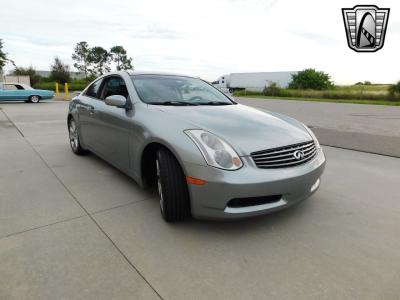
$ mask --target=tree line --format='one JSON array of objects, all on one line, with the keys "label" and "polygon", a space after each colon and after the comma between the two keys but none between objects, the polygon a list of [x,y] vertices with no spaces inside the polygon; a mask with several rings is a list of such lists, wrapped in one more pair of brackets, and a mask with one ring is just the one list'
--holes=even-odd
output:
[{"label": "tree line", "polygon": [[126,51],[123,46],[114,46],[108,51],[102,47],[98,46],[90,47],[88,43],[84,41],[77,43],[74,49],[74,53],[72,55],[72,59],[75,61],[73,65],[76,69],[83,73],[86,77],[89,75],[101,75],[107,72],[111,72],[111,64],[115,62],[115,69],[119,71],[124,70],[133,69],[132,58],[128,56]]},{"label": "tree line", "polygon": [[[132,58],[128,56],[127,52],[123,46],[118,45],[112,47],[108,50],[100,46],[90,47],[86,41],[77,42],[71,57],[74,62],[73,67],[77,69],[80,73],[84,74],[85,81],[91,81],[96,77],[105,73],[109,72],[113,69],[118,70],[124,70],[133,69]],[[13,65],[14,69],[9,74],[18,76],[27,75],[31,77],[31,83],[33,86],[40,81],[56,81],[61,83],[70,82],[71,80],[71,67],[56,56],[50,66],[50,76],[47,78],[40,77],[33,66],[26,67],[18,66],[14,61],[9,58],[8,54],[3,51],[4,42],[0,38],[0,74],[3,74],[5,65],[9,63]]]}]

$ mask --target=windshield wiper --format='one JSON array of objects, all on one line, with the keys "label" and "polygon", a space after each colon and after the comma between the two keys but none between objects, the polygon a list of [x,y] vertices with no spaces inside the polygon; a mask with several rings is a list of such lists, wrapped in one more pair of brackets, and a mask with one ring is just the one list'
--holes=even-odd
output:
[{"label": "windshield wiper", "polygon": [[177,101],[173,100],[173,101],[154,102],[147,102],[147,104],[156,105],[160,105],[183,106],[194,106],[198,105],[197,103],[193,103],[182,101]]},{"label": "windshield wiper", "polygon": [[199,102],[198,105],[231,105],[232,103],[225,102],[219,101],[209,101],[207,102]]}]

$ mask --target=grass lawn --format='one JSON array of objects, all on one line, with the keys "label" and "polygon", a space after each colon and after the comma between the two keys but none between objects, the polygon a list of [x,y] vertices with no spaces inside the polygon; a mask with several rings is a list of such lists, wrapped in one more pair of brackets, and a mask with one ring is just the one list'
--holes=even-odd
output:
[{"label": "grass lawn", "polygon": [[347,103],[380,105],[400,106],[400,95],[395,96],[391,99],[389,99],[388,92],[390,85],[388,84],[371,84],[369,85],[358,85],[336,86],[332,89],[326,90],[297,89],[279,88],[273,92],[267,90],[267,94],[263,95],[261,92],[257,92],[244,90],[236,91],[233,96],[242,97],[246,97],[270,99],[283,99],[307,101],[324,102]]},{"label": "grass lawn", "polygon": [[369,85],[348,85],[342,86],[340,85],[335,87],[336,90],[343,91],[349,91],[358,92],[362,91],[367,92],[379,92],[386,93],[388,90],[390,86],[389,84],[373,84]]}]

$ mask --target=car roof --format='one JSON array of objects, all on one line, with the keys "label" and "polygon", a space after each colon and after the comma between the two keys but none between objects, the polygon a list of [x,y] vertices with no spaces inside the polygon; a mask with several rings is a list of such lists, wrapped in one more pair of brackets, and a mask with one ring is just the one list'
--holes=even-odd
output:
[{"label": "car roof", "polygon": [[7,85],[26,85],[26,84],[14,82],[0,82],[0,84]]},{"label": "car roof", "polygon": [[33,89],[30,85],[22,83],[5,82],[0,82],[0,85],[4,86],[5,85],[18,85],[22,86],[25,90],[33,90]]},{"label": "car roof", "polygon": [[19,85],[27,87],[30,87],[28,84],[15,82],[0,82],[0,84],[5,85]]},{"label": "car roof", "polygon": [[186,77],[197,78],[196,76],[192,76],[185,74],[176,73],[157,71],[150,71],[132,70],[127,70],[124,72],[126,72],[130,75],[158,75],[177,76],[181,76]]}]

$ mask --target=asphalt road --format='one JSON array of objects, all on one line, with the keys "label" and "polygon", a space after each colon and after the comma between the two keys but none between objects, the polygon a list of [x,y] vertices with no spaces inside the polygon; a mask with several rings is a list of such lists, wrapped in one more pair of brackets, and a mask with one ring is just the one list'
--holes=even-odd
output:
[{"label": "asphalt road", "polygon": [[293,117],[312,127],[322,144],[341,147],[375,153],[395,156],[400,157],[400,106],[367,105],[361,104],[343,104],[305,101],[246,98],[236,98],[240,103],[285,114]]},{"label": "asphalt road", "polygon": [[36,104],[0,104],[0,194],[0,299],[347,299],[400,299],[400,263],[400,201],[400,159],[396,158],[328,147],[323,147],[329,161],[319,191],[302,204],[282,212],[244,221],[226,223],[191,220],[176,224],[166,224],[161,220],[157,199],[152,191],[142,191],[132,180],[93,155],[79,157],[72,154],[68,145],[65,121],[67,102],[53,102]]}]

